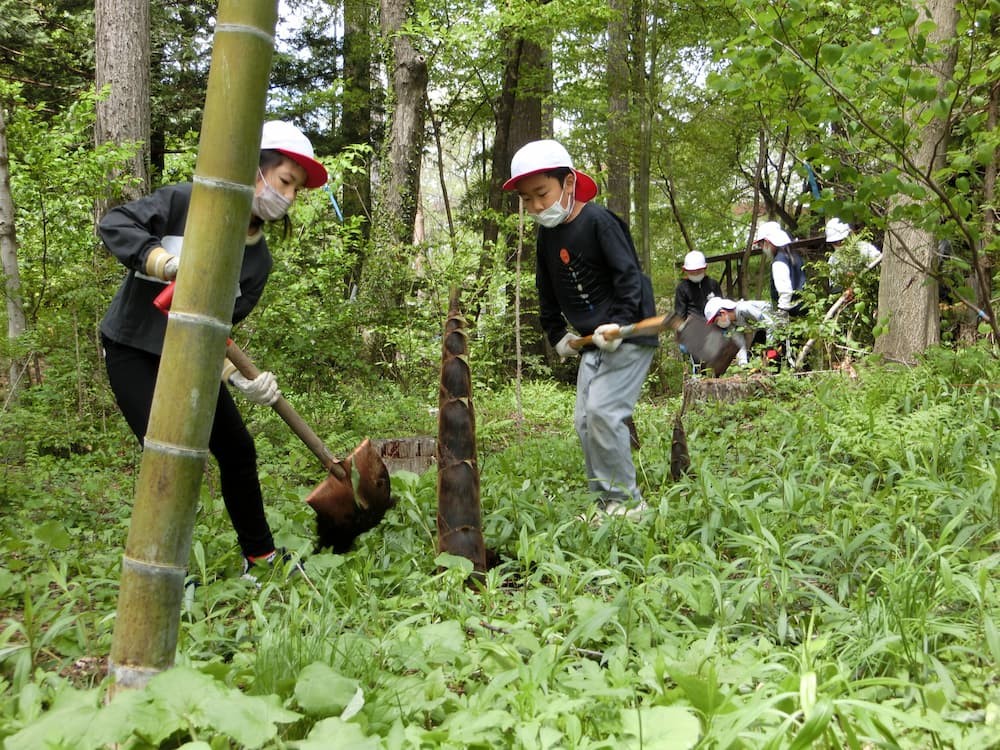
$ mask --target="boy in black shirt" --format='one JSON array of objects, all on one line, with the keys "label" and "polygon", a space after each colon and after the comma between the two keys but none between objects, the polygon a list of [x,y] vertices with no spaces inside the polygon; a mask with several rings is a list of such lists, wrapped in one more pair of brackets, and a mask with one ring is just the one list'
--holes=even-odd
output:
[{"label": "boy in black shirt", "polygon": [[[628,424],[658,343],[655,335],[624,340],[616,337],[619,327],[655,315],[652,287],[642,271],[626,225],[608,209],[589,202],[599,191],[592,177],[575,170],[567,150],[555,140],[539,140],[524,145],[513,157],[510,177],[503,189],[518,191],[524,210],[538,223],[536,280],[539,296],[541,326],[560,357],[580,355],[574,423],[583,449],[589,486],[598,496],[600,506],[611,514],[644,508],[632,460]],[[571,345],[578,336],[592,335],[594,344],[579,351]]]}]

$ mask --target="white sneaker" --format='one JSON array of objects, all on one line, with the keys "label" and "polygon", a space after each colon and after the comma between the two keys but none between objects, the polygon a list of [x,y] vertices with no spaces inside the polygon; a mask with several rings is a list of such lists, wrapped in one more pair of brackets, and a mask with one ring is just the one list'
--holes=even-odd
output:
[{"label": "white sneaker", "polygon": [[640,501],[633,505],[634,501],[630,500],[610,500],[604,506],[604,513],[610,516],[623,516],[631,520],[637,519],[649,508],[645,501]]},{"label": "white sneaker", "polygon": [[279,548],[262,557],[252,561],[248,558],[243,557],[243,568],[241,578],[260,587],[259,578],[261,574],[272,575],[281,570],[287,570],[287,574],[290,578],[304,573],[303,569],[299,560],[283,548]]}]

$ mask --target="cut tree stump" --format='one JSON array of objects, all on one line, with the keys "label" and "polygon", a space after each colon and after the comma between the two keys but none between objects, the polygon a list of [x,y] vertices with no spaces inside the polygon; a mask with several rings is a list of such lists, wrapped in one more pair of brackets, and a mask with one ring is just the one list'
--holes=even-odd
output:
[{"label": "cut tree stump", "polygon": [[689,404],[701,401],[719,401],[729,403],[734,403],[750,397],[766,396],[774,391],[773,377],[768,375],[752,375],[748,377],[738,376],[723,378],[711,378],[689,379],[685,380],[683,388],[683,398],[685,403]]},{"label": "cut tree stump", "polygon": [[402,470],[410,471],[419,474],[423,473],[435,463],[436,458],[437,440],[432,437],[410,437],[404,438],[374,439],[370,441],[379,453],[390,473]]}]

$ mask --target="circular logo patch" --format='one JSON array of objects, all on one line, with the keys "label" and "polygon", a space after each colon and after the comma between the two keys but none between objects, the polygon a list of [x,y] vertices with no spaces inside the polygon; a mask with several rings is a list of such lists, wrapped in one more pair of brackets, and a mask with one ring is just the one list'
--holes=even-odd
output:
[{"label": "circular logo patch", "polygon": [[569,265],[570,261],[570,255],[567,249],[564,248],[560,250],[559,256],[561,261],[564,265]]}]

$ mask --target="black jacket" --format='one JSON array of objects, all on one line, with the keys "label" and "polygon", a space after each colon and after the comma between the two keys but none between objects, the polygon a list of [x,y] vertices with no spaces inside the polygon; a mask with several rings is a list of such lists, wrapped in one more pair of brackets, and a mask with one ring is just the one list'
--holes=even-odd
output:
[{"label": "black jacket", "polygon": [[[125,265],[128,271],[101,323],[101,333],[113,341],[155,354],[161,353],[168,318],[153,305],[153,300],[166,285],[164,281],[145,275],[144,270],[147,257],[153,248],[160,246],[177,255],[181,254],[184,229],[193,185],[185,183],[163,187],[144,197],[110,210],[99,223],[98,231],[108,250]],[[263,235],[258,232],[245,247],[232,319],[234,324],[245,318],[258,303],[270,273],[273,261]]]},{"label": "black jacket", "polygon": [[[550,343],[554,345],[567,333],[567,322],[582,336],[591,335],[596,327],[604,323],[630,324],[655,314],[652,285],[640,268],[638,257],[625,223],[611,211],[597,204],[586,203],[573,221],[551,228],[539,227],[537,242],[536,284],[539,292],[540,321]],[[629,338],[630,343],[654,346],[658,343],[656,335]]]},{"label": "black jacket", "polygon": [[699,282],[694,282],[686,278],[682,279],[675,290],[675,313],[680,317],[685,319],[695,314],[703,318],[706,302],[713,297],[722,297],[723,295],[719,282],[706,276]]}]

